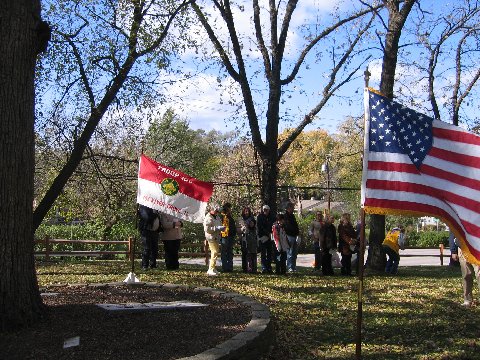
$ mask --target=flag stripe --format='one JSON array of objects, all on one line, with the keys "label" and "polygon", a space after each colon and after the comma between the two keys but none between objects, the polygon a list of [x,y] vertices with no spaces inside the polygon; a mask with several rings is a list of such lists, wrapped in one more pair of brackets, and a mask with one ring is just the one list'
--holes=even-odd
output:
[{"label": "flag stripe", "polygon": [[[471,211],[473,216],[476,210],[480,208],[480,202],[472,199],[466,198],[457,194],[443,190],[424,185],[409,182],[393,181],[389,181],[374,179],[367,179],[367,187],[371,189],[377,189],[386,190],[407,192],[427,195],[433,198],[439,198],[449,203],[452,207],[455,205]],[[480,233],[476,235],[480,237]]]},{"label": "flag stripe", "polygon": [[[411,202],[407,201],[395,200],[387,200],[379,198],[368,198],[365,202],[365,207],[371,207],[393,209],[404,210],[405,212],[412,211],[433,216],[444,219],[450,224],[455,227],[456,231],[465,238],[466,236],[465,232],[462,227],[458,227],[456,222],[454,218],[448,213],[442,209],[435,206],[431,206],[426,204],[420,204],[415,201]],[[467,242],[467,245],[471,254],[475,256],[476,259],[480,258],[480,251]]]},{"label": "flag stripe", "polygon": [[[469,210],[462,206],[454,204],[450,204],[439,198],[434,196],[434,197],[428,195],[415,193],[411,192],[402,192],[396,193],[390,190],[367,189],[368,197],[376,197],[378,196],[382,198],[388,199],[390,198],[398,200],[408,200],[413,202],[417,200],[420,203],[426,203],[434,206],[438,206],[448,212],[453,213],[459,218],[463,219],[467,222],[477,224],[478,214],[476,211]],[[403,179],[397,180],[397,181],[401,181]],[[479,247],[480,249],[480,242]]]},{"label": "flag stripe", "polygon": [[[480,199],[480,184],[478,180],[474,180],[434,168],[427,167],[425,172],[422,174],[415,172],[415,166],[401,163],[374,161],[370,161],[368,165],[369,174],[368,178],[372,178],[388,180],[395,180],[416,183],[431,186],[437,189],[451,191],[458,194],[460,189],[462,194],[465,198],[475,199]],[[422,171],[423,169],[425,165],[422,165]]]},{"label": "flag stripe", "polygon": [[446,150],[433,147],[429,153],[429,156],[435,157],[441,159],[459,164],[464,166],[476,168],[480,168],[480,163],[478,157],[470,156],[451,151]]},{"label": "flag stripe", "polygon": [[191,222],[202,222],[204,217],[207,203],[192,198],[184,194],[180,193],[175,196],[175,201],[171,202],[164,196],[162,196],[162,192],[158,183],[138,178],[138,184],[139,190],[137,199],[137,203],[160,211]]},{"label": "flag stripe", "polygon": [[140,168],[138,176],[140,178],[154,182],[161,183],[164,179],[171,178],[176,180],[179,186],[179,192],[180,192],[192,198],[200,201],[207,202],[211,196],[213,191],[213,184],[211,183],[200,181],[172,168],[159,164],[143,155],[142,155]]},{"label": "flag stripe", "polygon": [[473,179],[469,177],[462,176],[457,173],[454,173],[424,164],[423,164],[421,169],[424,174],[441,179],[463,186],[468,187],[475,190],[480,191],[480,180]]},{"label": "flag stripe", "polygon": [[436,120],[434,123],[433,135],[436,137],[448,139],[459,143],[463,143],[473,145],[480,146],[480,139],[477,135],[469,133],[465,131],[461,131],[453,130],[450,128],[440,128],[440,126],[437,127],[437,124],[442,125],[443,122]]}]

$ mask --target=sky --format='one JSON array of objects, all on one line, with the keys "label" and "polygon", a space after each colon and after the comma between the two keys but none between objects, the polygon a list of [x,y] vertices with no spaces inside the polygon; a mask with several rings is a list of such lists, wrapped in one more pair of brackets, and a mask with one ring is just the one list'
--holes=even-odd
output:
[{"label": "sky", "polygon": [[[179,115],[187,119],[193,129],[228,131],[234,129],[236,123],[232,121],[238,105],[242,103],[240,95],[230,94],[226,90],[234,83],[230,78],[218,80],[218,70],[209,69],[200,76],[187,81],[179,81],[169,92],[170,101],[160,108],[173,107]],[[320,128],[332,133],[336,131],[338,125],[349,116],[357,117],[363,115],[363,91],[364,81],[363,72],[368,68],[371,73],[370,86],[379,87],[382,55],[377,38],[371,39],[372,45],[378,47],[370,51],[371,58],[358,71],[354,80],[340,90],[338,98],[332,98],[324,109],[318,114],[318,119],[306,129]],[[315,62],[311,56],[305,60],[309,68],[301,70],[302,80],[288,89],[294,96],[284,98],[288,103],[284,105],[292,109],[287,117],[294,122],[281,122],[281,129],[294,125],[305,115],[305,111],[311,109],[320,99],[320,95],[329,72],[325,70],[325,62]],[[299,3],[294,15],[290,29],[286,58],[287,63],[295,58],[304,43],[300,32],[296,30],[297,26],[308,24],[315,24],[317,20],[331,13],[335,6],[343,7],[351,3],[319,0],[304,0]],[[397,87],[402,86],[410,95],[419,99],[426,99],[425,88],[425,81],[414,67],[404,63],[397,66],[397,76],[400,80]],[[237,30],[243,34],[251,34],[252,26],[249,17],[247,0],[245,8],[236,14],[240,20]],[[448,1],[422,0],[422,9],[430,11],[443,11],[443,6],[448,6]],[[202,29],[191,27],[192,37],[207,37]],[[249,54],[251,58],[258,60],[260,55],[251,41]],[[189,53],[185,55],[181,62],[188,67],[190,63]],[[411,41],[412,37],[405,32],[400,43]],[[265,83],[257,82],[254,86],[266,88]],[[418,57],[411,49],[410,55],[414,60]],[[319,52],[329,50],[320,47]],[[221,90],[217,87],[219,83],[223,84]],[[299,94],[299,89],[303,89],[303,95]],[[228,105],[229,100],[235,105]],[[351,97],[347,101],[344,97]],[[250,42],[245,41],[245,46]],[[219,20],[214,24],[220,24]],[[438,79],[437,84],[441,85]]]}]

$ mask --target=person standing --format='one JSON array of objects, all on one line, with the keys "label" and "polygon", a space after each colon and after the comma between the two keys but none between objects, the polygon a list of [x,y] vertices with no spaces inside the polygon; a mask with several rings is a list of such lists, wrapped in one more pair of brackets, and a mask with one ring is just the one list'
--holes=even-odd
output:
[{"label": "person standing", "polygon": [[257,236],[256,221],[249,207],[245,207],[242,211],[242,221],[243,223],[241,227],[242,235],[242,248],[245,252],[245,267],[244,272],[253,273],[257,273],[257,249],[258,243]]},{"label": "person standing", "polygon": [[400,249],[404,250],[405,244],[405,228],[401,225],[396,226],[388,232],[382,244],[382,246],[388,258],[386,265],[385,271],[387,274],[396,275],[398,271],[398,267],[400,259],[399,251]]},{"label": "person standing", "polygon": [[470,307],[475,304],[473,296],[473,286],[474,278],[476,278],[478,290],[480,294],[480,268],[478,265],[470,263],[465,257],[462,251],[459,246],[458,239],[454,238],[454,245],[453,249],[451,248],[452,257],[460,263],[461,272],[462,276],[462,281],[463,295],[464,301],[462,305],[466,307]]},{"label": "person standing", "polygon": [[321,211],[317,211],[315,218],[310,225],[309,229],[309,233],[312,239],[314,246],[314,252],[315,260],[314,269],[318,271],[321,269],[322,263],[322,253],[323,249],[321,248],[321,244],[325,235],[325,224],[323,220],[323,215]]},{"label": "person standing", "polygon": [[339,240],[338,245],[338,249],[341,254],[341,275],[352,275],[351,265],[352,253],[353,253],[356,241],[356,233],[354,228],[351,222],[351,215],[348,213],[344,213],[341,217],[340,222],[338,226],[338,236]]},{"label": "person standing", "polygon": [[272,232],[271,237],[274,242],[275,246],[275,274],[286,274],[287,270],[287,253],[289,249],[289,244],[286,232],[285,233],[284,226],[285,218],[283,214],[277,214],[276,221],[272,227]]},{"label": "person standing", "polygon": [[288,239],[289,247],[287,254],[287,272],[296,272],[296,263],[298,248],[297,242],[297,238],[299,234],[299,227],[296,218],[294,214],[294,203],[289,202],[286,207],[284,218],[284,229]]},{"label": "person standing", "polygon": [[222,225],[219,213],[222,209],[216,205],[210,205],[209,211],[206,215],[204,219],[203,225],[205,234],[205,237],[208,242],[209,248],[211,253],[210,258],[209,268],[206,275],[213,276],[217,275],[216,268],[216,263],[220,250],[219,244],[221,237],[221,231],[225,230],[225,227]]},{"label": "person standing", "polygon": [[221,233],[221,250],[222,272],[233,272],[233,247],[235,242],[236,232],[236,226],[235,221],[232,216],[232,205],[228,202],[223,205],[223,211],[221,215],[222,224],[225,228]]},{"label": "person standing", "polygon": [[162,230],[160,213],[156,210],[150,208],[140,204],[138,209],[139,223],[138,225],[141,236],[142,248],[142,258],[141,265],[143,270],[147,270],[149,268],[156,268],[157,266],[156,262],[158,253],[158,248],[159,234]]},{"label": "person standing", "polygon": [[270,211],[270,207],[267,205],[263,205],[261,213],[257,217],[257,234],[258,236],[261,255],[261,261],[262,273],[272,273],[272,264],[273,242],[271,238],[272,228],[275,220]]},{"label": "person standing", "polygon": [[335,224],[334,225],[335,220],[332,215],[325,215],[325,232],[324,237],[320,239],[320,245],[322,252],[322,274],[329,276],[334,275],[334,272],[332,264],[332,257],[334,253],[337,257],[337,236]]},{"label": "person standing", "polygon": [[164,246],[164,253],[165,265],[167,270],[177,270],[179,267],[179,253],[180,245],[182,237],[182,232],[183,222],[177,218],[171,215],[167,214],[162,214],[162,224],[163,230],[162,239]]}]

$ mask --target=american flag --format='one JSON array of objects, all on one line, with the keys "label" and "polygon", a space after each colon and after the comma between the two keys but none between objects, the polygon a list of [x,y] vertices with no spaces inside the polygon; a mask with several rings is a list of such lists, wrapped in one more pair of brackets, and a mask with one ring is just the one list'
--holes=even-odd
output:
[{"label": "american flag", "polygon": [[463,253],[470,262],[480,264],[480,137],[459,127],[428,117],[376,93],[366,88],[365,102],[366,122],[362,187],[362,205],[366,213],[383,214],[399,214],[419,216],[428,215],[439,218],[446,222],[460,241]]}]

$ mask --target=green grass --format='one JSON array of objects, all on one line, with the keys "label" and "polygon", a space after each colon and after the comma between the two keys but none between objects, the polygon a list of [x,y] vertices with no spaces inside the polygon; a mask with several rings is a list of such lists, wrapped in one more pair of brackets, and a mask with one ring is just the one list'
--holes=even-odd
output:
[{"label": "green grass", "polygon": [[[447,267],[401,267],[398,277],[389,277],[382,275],[366,275],[364,282],[362,348],[363,359],[444,359],[480,359],[480,307],[468,309],[461,307],[462,297],[460,270]],[[137,276],[143,281],[183,284],[195,286],[206,286],[232,291],[251,296],[270,307],[276,330],[277,344],[271,358],[292,359],[354,359],[357,312],[357,279],[353,277],[324,277],[316,275],[308,268],[300,268],[298,274],[291,276],[280,276],[250,275],[237,272],[213,277],[205,276],[206,266],[181,265],[181,270],[172,272],[159,269],[145,273],[137,268]],[[130,271],[130,264],[122,261],[96,261],[75,263],[39,263],[36,267],[40,286],[63,283],[97,283],[122,281]]]}]

